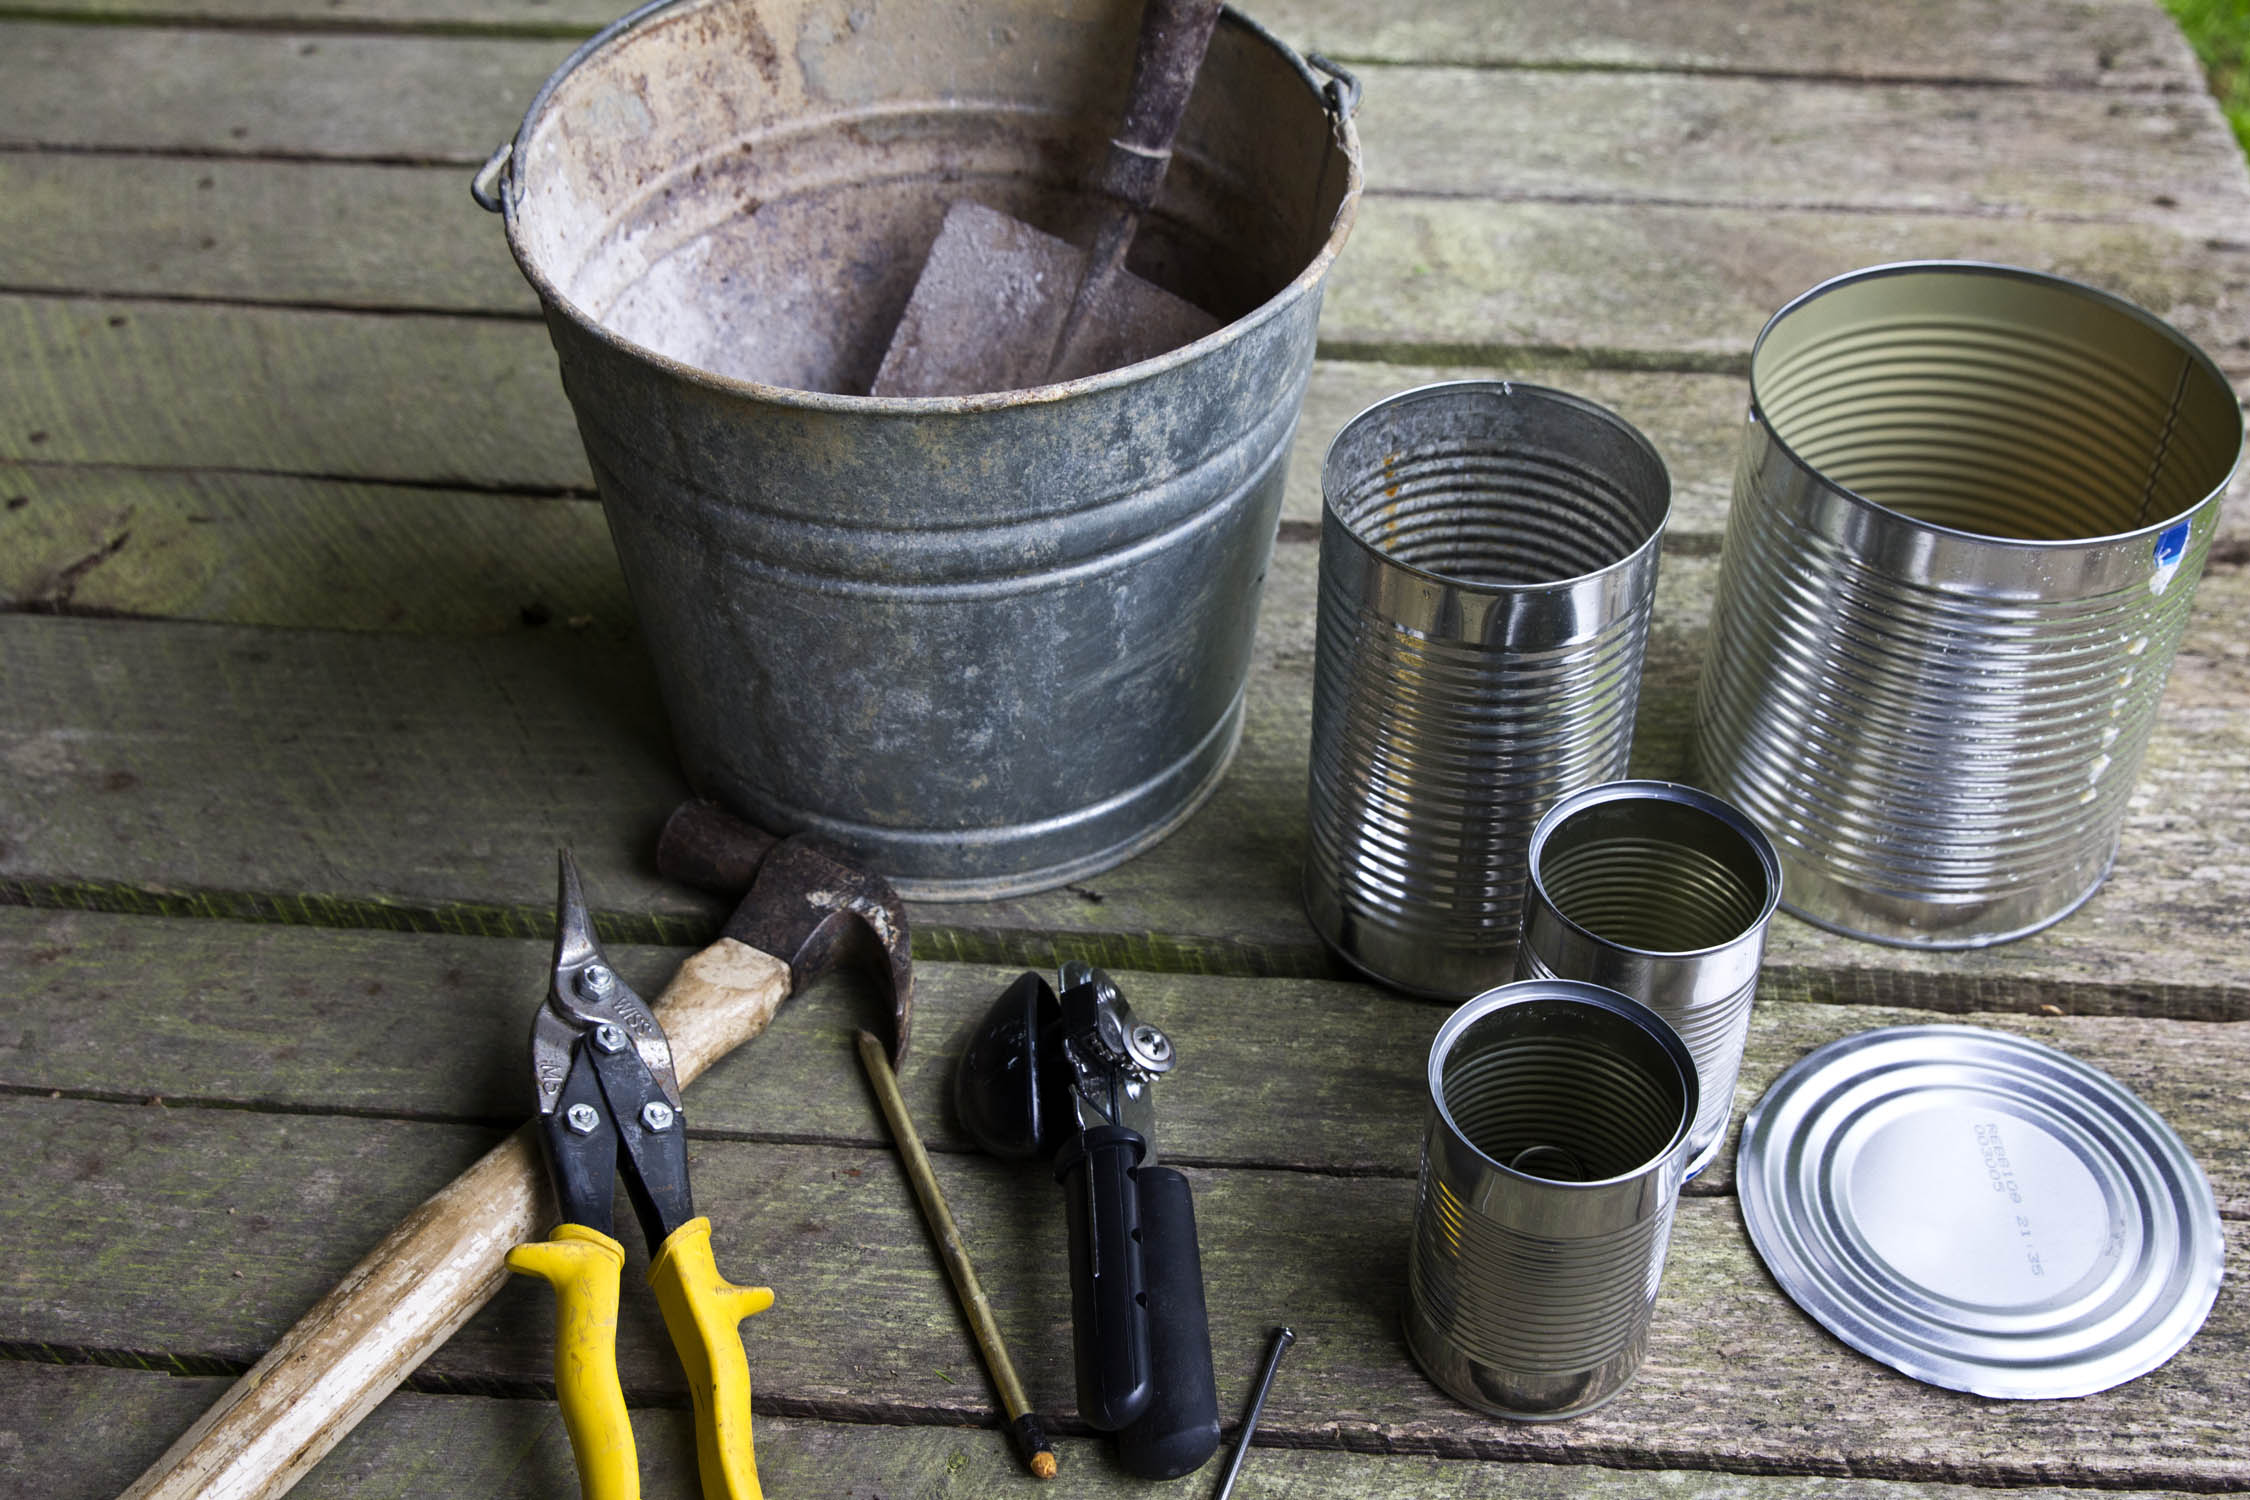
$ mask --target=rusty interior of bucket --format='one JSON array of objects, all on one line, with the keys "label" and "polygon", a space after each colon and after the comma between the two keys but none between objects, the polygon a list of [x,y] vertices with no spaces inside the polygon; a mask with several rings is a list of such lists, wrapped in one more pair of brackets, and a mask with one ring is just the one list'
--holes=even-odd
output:
[{"label": "rusty interior of bucket", "polygon": [[[1124,100],[1139,6],[1114,0],[936,5],[919,0],[689,0],[651,14],[595,49],[555,83],[518,140],[511,228],[520,260],[577,317],[645,349],[715,374],[804,390],[853,394],[867,391],[949,202],[967,196],[1083,245],[1096,204],[1085,192]],[[1319,94],[1278,47],[1230,15],[1216,32],[1158,207],[1136,237],[1130,269],[1231,322],[1280,292],[1320,254],[1349,182]]]}]

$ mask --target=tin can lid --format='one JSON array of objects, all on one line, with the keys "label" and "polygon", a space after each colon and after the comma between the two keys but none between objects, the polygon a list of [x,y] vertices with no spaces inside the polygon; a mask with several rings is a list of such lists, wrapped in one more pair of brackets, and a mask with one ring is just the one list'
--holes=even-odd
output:
[{"label": "tin can lid", "polygon": [[2090,1395],[2142,1375],[2172,1357],[2200,1327],[2216,1299],[2224,1250],[2214,1195],[2180,1139],[2146,1104],[2108,1075],[2046,1045],[1981,1028],[1938,1025],[1871,1030],[1818,1048],[1784,1072],[1747,1116],[1738,1159],[1739,1196],[1752,1243],[1786,1293],[1845,1343],[1908,1375],[1939,1386],[2002,1399]]}]

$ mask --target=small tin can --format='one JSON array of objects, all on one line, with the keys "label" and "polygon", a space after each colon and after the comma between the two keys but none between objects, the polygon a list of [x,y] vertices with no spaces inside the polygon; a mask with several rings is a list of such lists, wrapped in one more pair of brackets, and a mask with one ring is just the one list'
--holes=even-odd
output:
[{"label": "small tin can", "polygon": [[1731,1112],[1766,936],[1782,890],[1779,860],[1768,837],[1740,811],[1700,790],[1660,780],[1611,782],[1571,794],[1552,807],[1533,833],[1517,978],[1575,978],[1612,988],[1643,1002],[1676,1028],[1696,1061],[1702,1102],[1692,1131],[1688,1176],[1697,1174],[1718,1152]]},{"label": "small tin can", "polygon": [[1520,1420],[1550,1420],[1581,1414],[1617,1394],[1642,1361],[1698,1103],[1696,1064],[1676,1032],[1652,1009],[1599,985],[1548,979],[1503,985],[1463,1005],[1442,1025],[1430,1051],[1427,1076],[1430,1102],[1409,1261],[1405,1329],[1410,1350],[1428,1376],[1451,1396],[1482,1411]]}]

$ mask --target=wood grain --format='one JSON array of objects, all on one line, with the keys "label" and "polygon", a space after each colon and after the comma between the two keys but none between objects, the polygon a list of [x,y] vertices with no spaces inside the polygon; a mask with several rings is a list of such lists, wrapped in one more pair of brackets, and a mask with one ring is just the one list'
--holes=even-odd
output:
[{"label": "wood grain", "polygon": [[[1672,1500],[1989,1500],[1990,1491],[1961,1485],[1680,1471],[1657,1473],[1574,1464],[1481,1465],[1425,1456],[1391,1457],[1260,1444],[1234,1492],[1244,1500],[1312,1500],[1337,1494],[1379,1500],[1641,1500],[1653,1491]],[[401,1393],[378,1410],[292,1493],[304,1500],[448,1493],[502,1500],[548,1500],[571,1493],[573,1463],[553,1405],[545,1400]],[[220,1388],[218,1381],[102,1367],[0,1364],[0,1480],[33,1484],[50,1500],[109,1500],[129,1477],[150,1437],[176,1426]],[[775,1496],[907,1496],[968,1499],[1007,1492],[1021,1480],[1001,1433],[953,1426],[917,1427],[833,1423],[758,1414],[760,1470]],[[691,1420],[686,1411],[643,1407],[634,1416],[647,1500],[695,1500],[699,1495]],[[1147,1483],[1122,1473],[1096,1440],[1064,1438],[1057,1443],[1070,1493],[1125,1500],[1148,1495]],[[2013,1500],[2093,1500],[2090,1492],[2044,1485],[2012,1491]],[[2181,1492],[2100,1491],[2111,1500],[2178,1500]],[[93,1426],[110,1440],[90,1448],[77,1435]]]},{"label": "wood grain", "polygon": [[[12,691],[0,704],[0,757],[16,773],[0,784],[0,891],[39,905],[484,933],[538,933],[552,909],[544,868],[558,842],[576,844],[618,939],[690,941],[714,934],[719,905],[657,882],[641,863],[661,820],[682,793],[648,676],[635,649],[550,631],[452,640],[0,616]],[[2241,890],[2250,717],[2242,706],[2250,664],[2229,633],[2249,606],[2250,574],[2230,569],[2205,580],[2202,620],[2179,661],[2129,816],[2117,872],[2084,911],[2037,938],[1975,953],[1933,954],[1874,948],[1778,918],[1769,945],[1771,994],[1939,1010],[2064,1008],[2200,1018],[2250,1015],[2239,959],[2250,918]],[[917,950],[924,958],[1046,962],[1067,954],[1136,969],[1327,975],[1329,964],[1301,917],[1299,887],[1313,607],[1312,548],[1276,551],[1248,693],[1249,726],[1235,766],[1208,807],[1150,853],[1075,887],[999,903],[917,907]],[[1690,776],[1688,729],[1714,562],[1685,556],[1662,570],[1634,764],[1642,774]]]},{"label": "wood grain", "polygon": [[[1368,6],[1349,0],[1269,0],[1255,9],[1259,19],[1296,44],[1355,61],[1462,63],[1502,66],[1679,70],[1846,78],[1976,80],[2083,87],[2197,89],[2193,57],[2162,11],[2143,0],[1910,0],[1877,7],[1811,8],[1790,0],[1747,0],[1725,7],[1674,5],[1653,8],[1623,0],[1541,7]],[[305,25],[571,37],[588,34],[618,13],[607,0],[68,0],[11,0],[6,13],[67,19],[224,24],[285,28]]]},{"label": "wood grain", "polygon": [[[1817,1329],[1765,1280],[1726,1198],[1682,1203],[1646,1364],[1615,1404],[1572,1422],[1525,1427],[1463,1413],[1411,1372],[1398,1331],[1401,1262],[1412,1216],[1412,1180],[1234,1169],[1192,1169],[1223,1411],[1239,1410],[1269,1323],[1285,1316],[1303,1337],[1267,1410],[1266,1429],[1277,1443],[1393,1453],[1837,1474],[1988,1483],[2218,1488],[2250,1482],[2250,1441],[2237,1418],[2250,1383],[2250,1290],[2230,1279],[2202,1332],[2167,1366],[2126,1386],[2076,1402],[1991,1402],[1921,1386],[1851,1353]],[[0,1123],[30,1151],[17,1201],[41,1230],[35,1259],[17,1255],[0,1275],[0,1340],[17,1352],[101,1351],[104,1358],[236,1360],[256,1353],[392,1219],[489,1142],[490,1133],[446,1125],[0,1098]],[[990,1407],[973,1348],[888,1150],[701,1140],[692,1156],[699,1207],[713,1217],[720,1269],[738,1280],[771,1281],[780,1300],[749,1336],[762,1413],[938,1422],[980,1418]],[[944,1183],[1034,1398],[1067,1416],[1069,1319],[1061,1224],[1044,1172],[950,1156]],[[542,1288],[514,1283],[429,1361],[425,1381],[473,1391],[532,1393],[545,1385],[551,1300]],[[628,1296],[621,1319],[620,1366],[634,1400],[676,1403],[683,1388],[650,1299]],[[1403,1157],[1414,1150],[1414,1123],[1370,1121]],[[2250,1228],[2233,1221],[2229,1254],[2250,1251]]]},{"label": "wood grain", "polygon": [[631,610],[600,508],[590,500],[545,498],[214,471],[0,465],[0,500],[21,502],[0,512],[0,601],[16,609],[140,615],[304,627],[474,635],[550,627],[623,639],[635,633]]},{"label": "wood grain", "polygon": [[[2216,235],[2237,227],[2245,185],[2241,156],[2212,101],[2200,92],[1884,85],[1660,72],[1518,71],[1381,64],[1361,68],[1365,93],[1359,116],[1371,192],[2126,219]],[[72,26],[0,21],[0,146],[378,159],[474,167],[514,131],[526,105],[568,49],[558,42]],[[131,96],[81,86],[86,77],[134,77]]]},{"label": "wood grain", "polygon": [[[0,462],[216,469],[592,494],[592,482],[545,330],[534,322],[0,295]],[[31,471],[9,468],[9,495],[30,494]],[[0,523],[19,524],[19,512],[0,507]]]},{"label": "wood grain", "polygon": [[1376,9],[1345,0],[1271,0],[1258,14],[1285,36],[1305,38],[1348,59],[1694,70],[1853,78],[1994,79],[2104,87],[2148,83],[2192,89],[2193,63],[2161,12],[2136,0],[2069,0],[2027,8],[1999,0],[1916,0],[1844,10],[1809,8],[1772,0],[1715,8],[1687,5],[1652,7],[1621,0],[1539,7],[1415,5]]},{"label": "wood grain", "polygon": [[[1324,354],[1414,363],[1491,363],[1526,357],[1624,367],[1739,371],[1765,317],[1819,280],[1863,266],[1896,259],[1966,257],[2056,271],[2122,294],[2174,322],[2231,370],[2250,366],[2250,332],[2232,311],[2250,300],[2250,245],[2145,224],[2053,222],[1940,214],[1852,213],[1372,196],[1363,202],[1351,243],[1332,276],[1320,329]],[[458,169],[92,155],[0,154],[0,231],[14,250],[2,290],[227,300],[233,302],[531,315],[537,304],[511,262],[497,221],[468,204]]]},{"label": "wood grain", "polygon": [[[400,534],[382,543],[426,554],[443,527],[428,506],[475,508],[470,500],[338,487],[321,516],[318,488],[260,483],[261,475],[379,480],[437,490],[459,487],[592,495],[592,484],[544,328],[527,323],[93,299],[0,296],[0,324],[13,357],[0,357],[0,490],[25,505],[0,511],[0,574],[14,590],[83,554],[89,521],[131,506],[173,540],[184,525],[210,526],[195,538],[241,537],[222,554],[235,567],[269,544],[282,558],[251,565],[276,574],[306,567],[307,528],[389,527]],[[1673,548],[1715,549],[1737,455],[1748,386],[1738,376],[1595,370],[1540,364],[1455,368],[1316,361],[1290,467],[1285,518],[1318,522],[1320,458],[1331,436],[1360,409],[1402,389],[1443,379],[1508,378],[1561,386],[1614,406],[1655,440],[1674,476]],[[544,539],[532,514],[501,507],[508,520],[460,519],[472,549],[492,529],[534,528],[524,540],[536,552]],[[229,591],[245,608],[299,597],[283,588]],[[140,475],[142,468],[251,472]],[[89,512],[89,518],[54,519],[51,505]],[[478,590],[454,566],[447,586]]]},{"label": "wood grain", "polygon": [[[264,625],[464,634],[559,625],[619,639],[633,627],[604,522],[592,506],[545,503],[591,495],[591,483],[544,332],[531,324],[130,302],[0,298],[0,319],[41,351],[37,368],[0,360],[0,447],[27,457],[0,461],[0,602],[18,608],[73,609]],[[1739,376],[1515,366],[1458,368],[1318,361],[1291,459],[1284,503],[1285,537],[1303,540],[1320,517],[1320,459],[1332,435],[1364,406],[1409,387],[1452,378],[1507,378],[1566,389],[1607,404],[1646,431],[1667,461],[1675,489],[1666,553],[1676,557],[1717,552],[1748,393]],[[2221,514],[2220,546],[2238,557],[2250,535],[2250,507],[2230,503]],[[327,472],[387,481],[380,485],[307,476]]]},{"label": "wood grain", "polygon": [[[467,205],[464,169],[505,132],[568,41],[610,18],[612,0],[0,0],[0,597],[17,610],[116,610],[165,620],[0,619],[0,906],[0,965],[0,1116],[21,1165],[0,1217],[0,1492],[112,1495],[224,1386],[257,1355],[386,1228],[521,1115],[521,1038],[544,956],[553,843],[579,845],[611,940],[707,937],[719,905],[662,885],[644,862],[679,784],[544,332],[493,222]],[[1637,764],[1678,774],[1753,333],[1780,303],[1828,273],[1903,255],[1970,254],[2059,269],[2141,300],[2250,375],[2249,190],[2176,29],[2148,0],[1369,6],[1354,0],[1262,0],[1259,18],[1360,68],[1374,193],[1332,287],[1261,635],[1245,750],[1214,804],[1156,852],[1073,890],[987,907],[919,908],[925,1027],[904,1079],[1037,1395],[1067,1392],[1067,1306],[1051,1187],[963,1152],[943,1100],[952,1042],[1009,971],[942,959],[1107,960],[1184,1047],[1161,1103],[1165,1147],[1196,1179],[1229,1415],[1276,1319],[1301,1331],[1241,1494],[1928,1500],[2250,1488],[2250,1295],[2231,1279],[2211,1323],[2171,1366],[2086,1402],[1986,1403],[1913,1385],[1840,1348],[1786,1304],[1742,1239],[1723,1161],[1683,1211],[1649,1364],[1616,1407],[1555,1429],[1490,1424],[1451,1407],[1411,1370],[1396,1331],[1422,1048],[1442,1011],[1334,979],[1297,913],[1319,448],[1367,400],[1449,372],[1527,376],[1611,401],[1657,438],[1679,486]],[[1779,921],[1737,1107],[1795,1055],[1864,1026],[1958,1012],[2092,1059],[2158,1105],[2213,1171],[2238,1266],[2250,1241],[2246,796],[2250,796],[2250,572],[2238,513],[2203,593],[2110,886],[2059,930],[2001,951],[1939,957],[1874,950]],[[781,1306],[749,1329],[765,1471],[775,1494],[992,1495],[1012,1470],[970,1345],[848,1057],[872,1001],[842,979],[804,998],[693,1094],[697,1183],[728,1272],[780,1281]],[[572,1467],[545,1388],[551,1318],[541,1288],[512,1288],[306,1482],[306,1495],[568,1494]],[[695,1493],[685,1393],[647,1298],[629,1294],[626,1360],[654,1497]],[[1122,1493],[1096,1444],[1070,1440],[1067,1483]],[[619,955],[651,987],[679,949],[642,945]]]},{"label": "wood grain", "polygon": [[[0,1091],[135,1103],[161,1097],[169,1108],[232,1108],[506,1125],[530,1112],[524,1046],[551,949],[546,942],[172,921],[82,913],[0,910],[0,971],[18,979],[0,992]],[[1417,1162],[1395,1127],[1421,1118],[1427,1046],[1449,1009],[1352,983],[1118,972],[1133,1007],[1175,1036],[1184,1062],[1160,1087],[1160,1145],[1167,1158],[1197,1164],[1405,1177]],[[702,1136],[881,1148],[886,1144],[851,1056],[853,1031],[887,1024],[885,1001],[864,975],[830,976],[785,1006],[754,1049],[715,1067],[691,1099],[691,1127]],[[2102,1017],[1984,1013],[1955,1018],[2055,1045],[2120,1079],[2181,1133],[2230,1217],[2250,1218],[2250,1025]],[[952,1116],[950,1085],[960,1047],[1017,969],[925,962],[918,967],[916,1043],[900,1072],[902,1090],[930,1147],[950,1154],[972,1149]],[[1794,1001],[1767,996],[1756,1007],[1736,1100],[1737,1120],[1779,1072],[1815,1046],[1871,1027],[1944,1022],[1936,1012]],[[644,995],[658,993],[688,950],[618,945],[611,957]],[[1692,1186],[1704,1195],[1732,1191],[1731,1147]],[[401,1029],[418,1038],[413,1050],[394,1045]]]}]

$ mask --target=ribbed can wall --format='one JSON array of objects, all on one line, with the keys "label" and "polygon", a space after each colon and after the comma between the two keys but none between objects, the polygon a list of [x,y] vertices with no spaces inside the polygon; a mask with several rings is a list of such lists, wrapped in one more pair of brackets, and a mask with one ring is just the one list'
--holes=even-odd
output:
[{"label": "ribbed can wall", "polygon": [[2243,439],[2240,411],[2222,375],[2183,337],[2137,308],[2056,278],[1996,267],[1938,264],[1880,268],[1826,284],[1775,316],[1754,352],[1751,418],[1728,525],[1697,712],[1704,780],[1759,821],[1780,849],[1791,911],[1849,934],[1924,947],[1967,947],[2007,940],[2060,920],[2095,891],[2111,863],[2164,684]]},{"label": "ribbed can wall", "polygon": [[1559,800],[1540,822],[1532,837],[1516,979],[1561,978],[1597,983],[1643,1002],[1673,1026],[1696,1061],[1702,1102],[1691,1132],[1688,1176],[1708,1166],[1724,1139],[1739,1074],[1768,926],[1782,894],[1779,860],[1769,839],[1743,812],[1700,790],[1664,781],[1628,780],[1588,788]]},{"label": "ribbed can wall", "polygon": [[1431,1097],[1408,1270],[1406,1334],[1414,1357],[1442,1390],[1480,1409],[1524,1420],[1558,1419],[1588,1410],[1621,1390],[1645,1352],[1697,1102],[1696,1066],[1679,1038],[1655,1012],[1606,988],[1544,979],[1502,986],[1463,1006],[1440,1030],[1429,1065]]},{"label": "ribbed can wall", "polygon": [[1607,411],[1562,393],[1502,382],[1466,382],[1412,391],[1368,409],[1341,433],[1328,454],[1316,645],[1306,900],[1313,926],[1341,956],[1380,980],[1411,991],[1459,998],[1507,978],[1523,901],[1525,848],[1541,813],[1563,793],[1620,775],[1627,764],[1669,483],[1646,439]]}]

